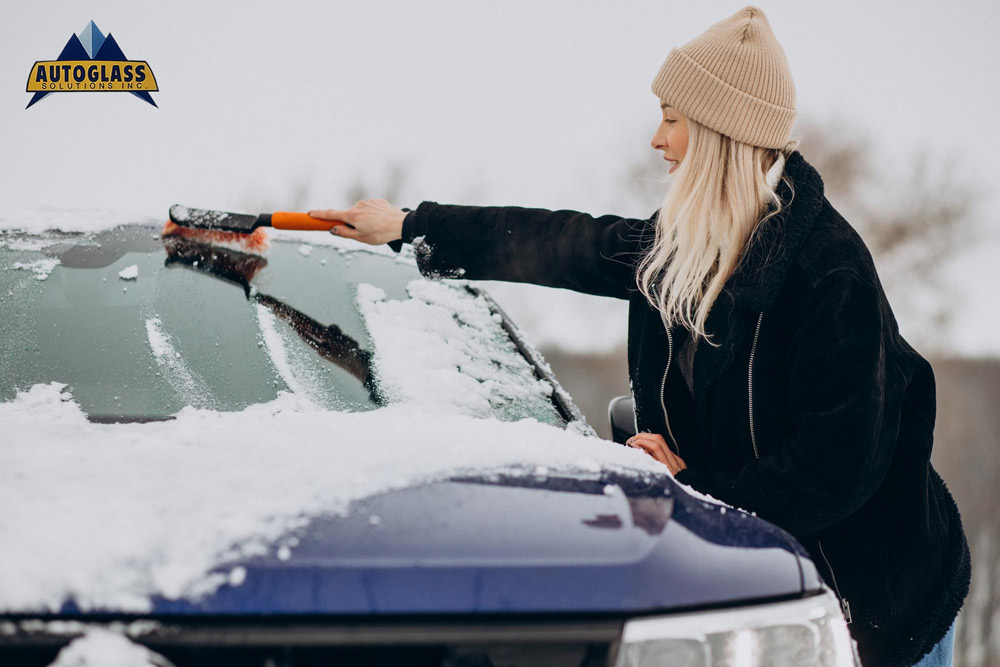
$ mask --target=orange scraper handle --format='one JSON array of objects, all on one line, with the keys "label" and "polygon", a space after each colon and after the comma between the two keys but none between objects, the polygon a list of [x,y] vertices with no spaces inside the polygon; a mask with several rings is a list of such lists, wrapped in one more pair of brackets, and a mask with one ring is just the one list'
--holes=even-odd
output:
[{"label": "orange scraper handle", "polygon": [[323,219],[310,216],[308,214],[299,212],[275,212],[271,214],[271,226],[278,229],[316,231],[328,231],[335,226],[347,224],[341,221]]}]

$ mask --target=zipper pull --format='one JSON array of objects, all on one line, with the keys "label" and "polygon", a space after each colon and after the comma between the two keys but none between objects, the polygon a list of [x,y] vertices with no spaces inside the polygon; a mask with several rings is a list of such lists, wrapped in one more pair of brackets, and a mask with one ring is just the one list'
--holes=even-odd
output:
[{"label": "zipper pull", "polygon": [[844,616],[847,624],[851,624],[852,620],[849,602],[845,598],[841,598],[841,604]]}]

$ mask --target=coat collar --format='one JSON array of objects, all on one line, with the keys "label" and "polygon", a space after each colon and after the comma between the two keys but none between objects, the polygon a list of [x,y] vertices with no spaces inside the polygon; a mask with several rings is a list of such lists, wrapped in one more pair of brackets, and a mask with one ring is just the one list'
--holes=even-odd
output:
[{"label": "coat collar", "polygon": [[[717,298],[704,326],[720,347],[698,344],[694,369],[695,403],[702,406],[708,389],[734,360],[736,352],[743,344],[757,312],[763,312],[775,302],[782,288],[789,269],[803,243],[810,233],[823,201],[823,184],[818,172],[795,150],[787,156],[784,168],[794,185],[794,197],[784,180],[779,181],[777,193],[782,200],[782,210],[760,227],[749,249]],[[675,334],[675,345],[681,345],[691,334],[681,326],[670,329]]]},{"label": "coat collar", "polygon": [[779,182],[777,192],[783,203],[781,211],[761,226],[737,268],[726,283],[726,290],[730,292],[734,305],[756,311],[766,310],[776,300],[792,262],[811,230],[824,198],[823,182],[817,171],[795,150],[788,155],[784,169],[794,184],[794,197],[783,179]]}]

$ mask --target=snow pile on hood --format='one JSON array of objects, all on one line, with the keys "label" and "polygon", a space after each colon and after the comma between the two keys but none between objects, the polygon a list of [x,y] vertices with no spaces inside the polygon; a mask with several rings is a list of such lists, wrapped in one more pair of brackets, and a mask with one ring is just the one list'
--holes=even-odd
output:
[{"label": "snow pile on hood", "polygon": [[150,610],[150,596],[198,598],[228,581],[235,564],[249,557],[291,547],[290,532],[307,524],[309,517],[348,511],[350,502],[373,494],[477,470],[540,465],[554,471],[594,472],[604,469],[647,476],[668,474],[665,467],[640,451],[526,419],[515,422],[476,418],[434,407],[434,403],[398,403],[378,410],[351,413],[321,410],[311,402],[284,392],[272,402],[229,413],[185,408],[171,421],[140,424],[98,424],[90,422],[59,382],[36,386],[0,406],[4,435],[0,448],[0,532],[5,538],[0,557],[0,611],[55,611],[70,597],[83,609]]},{"label": "snow pile on hood", "polygon": [[105,628],[95,626],[89,628],[85,634],[72,641],[61,650],[50,667],[169,667],[173,663],[158,654],[139,644],[133,642],[122,634]]}]

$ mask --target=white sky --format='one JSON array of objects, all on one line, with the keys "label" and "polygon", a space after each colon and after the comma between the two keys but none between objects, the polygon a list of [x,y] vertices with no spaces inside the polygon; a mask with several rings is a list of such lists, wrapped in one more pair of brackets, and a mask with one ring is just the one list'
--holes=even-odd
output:
[{"label": "white sky", "polygon": [[[746,2],[429,2],[275,3],[252,2],[41,2],[4,4],[4,55],[0,64],[0,198],[3,207],[62,206],[112,206],[165,215],[171,203],[228,209],[253,203],[281,208],[304,185],[309,207],[346,207],[345,190],[359,177],[378,189],[392,160],[409,166],[410,174],[399,205],[415,206],[422,199],[451,203],[539,206],[646,217],[650,212],[621,186],[626,166],[647,156],[660,111],[649,84],[667,53],[743,6]],[[988,188],[998,177],[1000,78],[991,70],[1000,59],[995,29],[1000,23],[1000,2],[813,2],[759,1],[791,63],[800,114],[822,121],[841,116],[875,138],[888,177],[919,148],[964,161]],[[124,94],[54,94],[27,111],[26,76],[34,61],[55,58],[71,34],[80,32],[89,20],[116,37],[127,58],[148,60],[162,89],[154,95],[159,109]],[[983,303],[996,304],[998,243],[977,248],[988,267],[956,268],[956,276]],[[967,351],[1000,350],[989,331],[998,318],[968,306],[956,344]],[[980,223],[992,234],[1000,230],[995,193]]]}]

